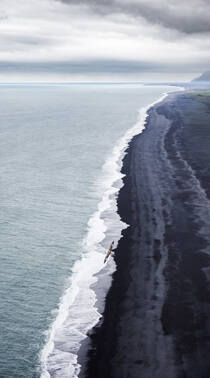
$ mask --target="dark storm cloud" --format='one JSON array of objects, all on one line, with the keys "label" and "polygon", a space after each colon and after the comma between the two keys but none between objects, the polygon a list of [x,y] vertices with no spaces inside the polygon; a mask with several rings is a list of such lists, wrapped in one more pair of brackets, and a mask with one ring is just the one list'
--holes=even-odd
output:
[{"label": "dark storm cloud", "polygon": [[64,0],[56,0],[70,5],[73,4],[79,4],[88,6],[97,13],[107,14],[116,13],[120,13],[136,17],[142,17],[151,23],[159,24],[167,28],[176,30],[187,34],[204,33],[210,32],[210,0],[180,0],[176,1],[172,0],[165,1],[149,0],[130,1],[128,0]]}]

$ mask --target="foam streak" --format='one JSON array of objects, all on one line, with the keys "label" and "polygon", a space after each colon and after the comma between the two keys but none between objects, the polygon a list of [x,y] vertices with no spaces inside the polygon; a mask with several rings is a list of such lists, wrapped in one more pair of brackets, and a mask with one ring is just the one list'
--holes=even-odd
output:
[{"label": "foam streak", "polygon": [[68,378],[74,378],[78,377],[80,367],[77,361],[77,354],[81,344],[90,329],[96,325],[100,318],[101,314],[96,306],[96,295],[92,286],[97,282],[96,274],[102,271],[108,278],[104,297],[111,283],[111,276],[115,269],[115,264],[112,256],[106,265],[103,264],[105,249],[103,243],[106,237],[106,246],[110,244],[113,239],[116,243],[120,239],[122,230],[128,226],[121,221],[117,211],[117,196],[119,191],[123,184],[122,179],[123,176],[121,172],[123,157],[130,141],[135,135],[141,133],[145,127],[147,117],[147,113],[150,107],[163,100],[168,95],[165,94],[155,102],[146,107],[140,109],[138,119],[135,125],[128,130],[115,146],[110,156],[104,163],[101,184],[102,193],[102,198],[98,205],[98,209],[91,217],[88,223],[88,233],[83,243],[84,251],[82,259],[75,264],[73,270],[73,274],[69,281],[69,286],[66,290],[61,299],[58,311],[57,316],[47,332],[46,343],[40,355],[42,371],[41,378],[57,377]]}]

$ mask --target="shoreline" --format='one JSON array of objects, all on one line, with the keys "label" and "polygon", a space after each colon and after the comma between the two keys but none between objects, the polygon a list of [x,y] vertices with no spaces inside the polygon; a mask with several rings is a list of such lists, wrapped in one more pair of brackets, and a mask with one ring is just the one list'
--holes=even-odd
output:
[{"label": "shoreline", "polygon": [[[92,285],[92,289],[95,291],[97,300],[95,307],[99,310],[101,315],[96,325],[88,331],[87,336],[81,343],[80,348],[78,352],[78,363],[80,366],[80,371],[78,377],[86,377],[86,367],[88,358],[87,355],[92,348],[91,346],[92,338],[95,333],[95,330],[99,328],[103,323],[104,316],[104,312],[106,309],[107,297],[112,287],[113,282],[113,278],[119,267],[116,267],[112,275],[112,281],[107,290],[104,289],[105,284],[107,279],[103,272],[99,272],[95,275],[99,277],[99,281]],[[129,159],[129,152],[130,146],[134,138],[141,135],[147,125],[147,121],[149,114],[149,112],[152,108],[161,103],[170,95],[170,92],[166,92],[161,95],[162,96],[150,104],[144,107],[140,108],[138,117],[136,122],[117,143],[126,145],[123,154],[120,173],[124,176],[122,179],[122,184],[117,197],[117,208],[119,208],[119,201],[121,204],[124,202],[119,200],[119,195],[125,197],[125,202],[127,195],[123,194],[125,190],[126,171],[125,169],[126,160]],[[118,247],[114,249],[114,262],[116,266],[117,266],[119,262],[116,256],[118,251],[122,249],[121,245],[123,238],[126,234],[127,227],[124,229],[122,229],[122,235],[118,243]],[[128,217],[129,211],[127,207],[125,210],[118,211],[117,212],[120,216],[121,221],[129,226],[130,221]],[[121,213],[124,212],[124,217]],[[104,290],[106,291],[104,296]]]},{"label": "shoreline", "polygon": [[[113,259],[109,259],[108,265],[103,264],[104,256],[107,246],[112,240],[118,241],[125,226],[121,221],[116,208],[116,195],[119,191],[122,184],[122,175],[121,170],[123,157],[128,144],[132,137],[143,130],[148,109],[155,103],[159,102],[165,95],[157,91],[160,98],[151,104],[142,106],[138,112],[138,116],[136,121],[117,141],[105,162],[102,170],[103,188],[100,201],[97,206],[97,209],[91,216],[88,223],[89,228],[86,236],[83,241],[85,253],[79,261],[75,263],[70,283],[60,300],[58,315],[48,329],[48,338],[41,352],[40,357],[43,378],[48,374],[55,376],[58,372],[64,376],[73,375],[77,376],[80,369],[80,362],[83,346],[86,342],[86,336],[90,331],[100,320],[104,307],[105,297],[111,284],[112,274],[115,269],[115,263]],[[64,334],[68,335],[70,343],[64,343]],[[81,307],[81,303],[86,304]],[[85,273],[81,275],[81,271]]]},{"label": "shoreline", "polygon": [[[210,371],[207,355],[210,351],[210,343],[206,338],[210,328],[206,319],[210,309],[208,298],[209,293],[205,285],[203,267],[208,270],[210,265],[210,260],[206,253],[202,255],[202,264],[200,258],[204,246],[208,246],[210,242],[204,229],[201,237],[202,221],[208,226],[209,218],[202,215],[201,222],[198,227],[199,212],[195,199],[199,197],[206,205],[208,201],[198,184],[191,166],[195,149],[188,158],[188,164],[184,158],[186,139],[186,132],[183,127],[185,108],[189,110],[192,106],[183,94],[169,94],[165,100],[150,108],[144,132],[133,137],[129,144],[122,168],[124,186],[120,190],[118,198],[118,209],[120,216],[129,226],[123,233],[116,251],[115,258],[117,268],[113,275],[113,281],[106,298],[104,314],[100,321],[89,335],[86,346],[89,342],[88,354],[84,360],[79,377],[92,378],[149,378],[153,377],[160,378],[202,377],[207,378]],[[192,294],[189,289],[189,281],[194,289]],[[197,254],[192,254],[192,242]],[[202,332],[197,333],[198,322]],[[199,311],[204,313],[199,320]],[[201,306],[203,299],[207,304]],[[205,325],[201,322],[205,317]]]},{"label": "shoreline", "polygon": [[[173,94],[167,94],[161,101],[151,105],[148,109],[143,133],[135,135],[130,141],[124,158],[121,172],[125,175],[123,179],[123,186],[120,190],[118,198],[118,211],[123,222],[129,225],[127,229],[123,230],[114,258],[117,268],[113,275],[113,281],[106,297],[104,313],[98,324],[93,328],[89,334],[89,339],[83,344],[79,358],[82,366],[79,378],[88,377],[107,377],[127,377],[126,373],[122,368],[119,372],[114,369],[111,362],[117,352],[116,343],[121,344],[123,342],[118,339],[123,336],[118,334],[121,326],[122,318],[126,316],[126,310],[122,307],[130,305],[130,286],[132,276],[138,274],[133,266],[139,258],[136,254],[136,251],[139,247],[139,239],[141,232],[140,220],[137,213],[138,202],[137,193],[135,193],[135,167],[133,166],[134,152],[136,148],[136,143],[145,133],[147,134],[151,122],[151,113]],[[159,264],[160,260],[160,256],[158,239],[155,239],[156,256],[144,256],[144,262],[141,268],[143,273],[147,268],[150,257],[154,270],[159,265],[159,275],[164,267]],[[152,302],[146,306],[153,307],[154,295],[151,290],[156,284],[152,277],[148,282],[147,295],[153,297]],[[139,368],[143,363],[142,359],[137,356],[134,362],[136,366],[131,376],[132,378],[139,375]],[[84,350],[88,350],[88,357],[82,359],[81,355],[84,354]],[[124,336],[125,350],[127,341],[127,336]],[[160,316],[160,300],[157,307]],[[161,283],[157,291],[163,290]],[[143,318],[141,320],[143,329]],[[138,221],[138,227],[135,225]],[[117,361],[115,365],[119,366]],[[147,240],[143,242],[149,243]],[[141,282],[142,287],[144,282]],[[124,296],[127,292],[127,297]],[[123,353],[120,358],[123,358]]]}]

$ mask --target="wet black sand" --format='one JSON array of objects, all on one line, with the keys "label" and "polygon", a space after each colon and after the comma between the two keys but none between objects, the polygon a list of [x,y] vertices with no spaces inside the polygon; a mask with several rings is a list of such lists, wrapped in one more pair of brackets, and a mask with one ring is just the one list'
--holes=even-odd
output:
[{"label": "wet black sand", "polygon": [[150,109],[146,128],[143,133],[133,138],[123,163],[124,186],[119,192],[118,207],[122,220],[131,225],[124,231],[115,255],[117,269],[113,277],[113,282],[106,299],[106,304],[103,319],[93,331],[89,339],[90,344],[86,366],[81,375],[90,378],[202,378],[210,378],[210,157],[210,115],[208,107],[182,94],[170,95],[164,102]]}]

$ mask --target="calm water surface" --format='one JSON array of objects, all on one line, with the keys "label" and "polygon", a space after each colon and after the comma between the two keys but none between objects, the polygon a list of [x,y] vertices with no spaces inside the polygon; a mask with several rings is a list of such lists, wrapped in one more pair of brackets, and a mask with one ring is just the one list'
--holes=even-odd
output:
[{"label": "calm water surface", "polygon": [[168,91],[169,87],[143,87],[135,85],[81,85],[65,86],[1,85],[0,90],[0,199],[1,203],[0,216],[1,227],[0,232],[1,261],[0,268],[0,377],[5,378],[34,377],[39,375],[40,353],[46,341],[45,333],[56,316],[60,298],[68,284],[74,263],[82,256],[82,242],[87,231],[87,222],[91,215],[95,211],[101,195],[98,185],[103,165],[119,138],[136,122],[139,108],[153,102],[164,92]]}]

